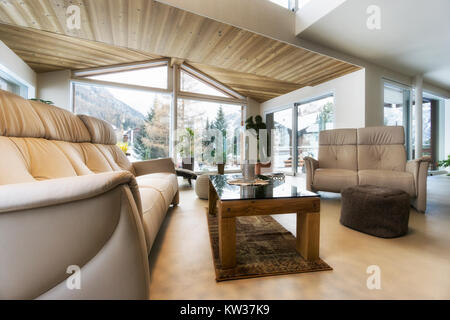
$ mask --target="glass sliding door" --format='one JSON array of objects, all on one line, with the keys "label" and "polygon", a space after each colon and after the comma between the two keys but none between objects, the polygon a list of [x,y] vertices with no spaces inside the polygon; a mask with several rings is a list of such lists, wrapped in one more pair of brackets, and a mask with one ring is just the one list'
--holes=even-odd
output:
[{"label": "glass sliding door", "polygon": [[268,126],[271,130],[271,145],[272,165],[273,171],[288,173],[293,173],[293,139],[293,112],[292,107],[286,109],[269,113],[266,118]]},{"label": "glass sliding door", "polygon": [[333,96],[328,96],[311,101],[299,104],[297,107],[297,147],[297,173],[305,173],[304,161],[303,158],[309,156],[318,159],[319,135],[320,131],[333,129],[334,125],[334,100]]},{"label": "glass sliding door", "polygon": [[[422,111],[422,154],[416,156],[418,157],[425,156],[430,156],[432,161],[430,166],[432,170],[438,169],[436,164],[442,154],[441,152],[443,141],[443,136],[446,133],[442,130],[441,126],[446,124],[441,124],[440,118],[440,114],[443,114],[443,110],[445,103],[443,99],[434,95],[424,92],[423,96]],[[412,136],[413,156],[415,157],[416,153],[416,149],[415,133],[417,129],[416,126],[416,118],[415,113],[416,109],[416,105],[414,100],[412,111]]]},{"label": "glass sliding door", "polygon": [[266,114],[267,127],[272,130],[270,139],[272,166],[273,171],[296,175],[305,173],[304,162],[303,158],[308,156],[318,159],[319,137],[319,132],[323,130],[334,129],[334,99],[333,95],[328,95],[300,103],[296,103],[291,107]]},{"label": "glass sliding door", "polygon": [[411,115],[413,114],[411,106],[411,98],[412,92],[411,88],[399,84],[395,84],[388,82],[384,82],[384,126],[403,126],[405,130],[405,139],[408,158],[411,158],[411,138],[415,136],[411,131]]}]

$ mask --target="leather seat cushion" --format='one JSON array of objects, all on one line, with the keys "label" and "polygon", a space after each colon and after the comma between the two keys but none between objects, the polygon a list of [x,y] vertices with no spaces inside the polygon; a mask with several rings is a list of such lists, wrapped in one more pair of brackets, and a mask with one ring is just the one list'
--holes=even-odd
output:
[{"label": "leather seat cushion", "polygon": [[342,169],[322,169],[320,168],[315,171],[313,183],[313,187],[318,190],[324,191],[335,192],[341,192],[341,190],[348,187],[353,186],[358,184],[358,176],[357,171]]},{"label": "leather seat cushion", "polygon": [[137,177],[137,182],[140,188],[143,187],[148,188],[152,188],[160,192],[166,203],[167,208],[169,207],[177,191],[178,184],[176,175],[172,173],[154,173],[146,175]]},{"label": "leather seat cushion", "polygon": [[411,197],[415,197],[416,193],[413,174],[406,172],[396,171],[382,170],[362,170],[358,172],[359,180],[359,184],[362,185],[388,186],[392,188],[396,188],[404,191],[408,193]]},{"label": "leather seat cushion", "polygon": [[166,214],[168,208],[167,203],[161,193],[161,192],[153,188],[149,188],[140,186],[139,189],[142,205],[142,216],[144,227],[147,246],[148,252],[150,252],[151,248]]}]

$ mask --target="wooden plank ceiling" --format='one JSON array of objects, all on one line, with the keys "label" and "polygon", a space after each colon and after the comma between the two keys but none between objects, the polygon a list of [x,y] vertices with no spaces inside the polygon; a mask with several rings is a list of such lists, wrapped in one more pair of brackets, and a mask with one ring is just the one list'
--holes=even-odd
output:
[{"label": "wooden plank ceiling", "polygon": [[42,72],[63,69],[79,69],[152,59],[163,57],[171,57],[187,62],[244,95],[261,102],[305,86],[313,86],[355,71],[361,68],[356,66],[288,44],[151,0],[76,0],[81,9],[81,30],[70,30],[67,26],[67,7],[73,3],[67,0],[1,0],[0,8],[0,39],[28,63],[38,72]]}]

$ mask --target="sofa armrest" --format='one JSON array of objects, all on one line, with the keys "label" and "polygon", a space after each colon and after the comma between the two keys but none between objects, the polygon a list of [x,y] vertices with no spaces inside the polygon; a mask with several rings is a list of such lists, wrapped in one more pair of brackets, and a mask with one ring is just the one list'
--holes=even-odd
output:
[{"label": "sofa armrest", "polygon": [[319,167],[319,161],[313,158],[309,157],[305,157],[303,160],[305,161],[306,171],[306,187],[308,191],[314,191],[312,185],[313,183],[314,173]]},{"label": "sofa armrest", "polygon": [[[145,299],[149,297],[149,271],[147,251],[142,221],[131,190],[136,179],[128,172],[109,173],[0,186],[0,244],[0,281],[1,285],[0,299]],[[73,276],[80,281],[70,281]]]},{"label": "sofa armrest", "polygon": [[406,165],[406,171],[413,175],[416,193],[416,198],[412,200],[414,205],[418,211],[425,212],[426,208],[427,183],[428,168],[431,161],[431,157],[423,157],[418,159],[408,161]]},{"label": "sofa armrest", "polygon": [[146,160],[148,161],[134,162],[133,167],[135,171],[137,177],[140,176],[153,173],[166,172],[172,173],[176,173],[174,164],[172,158],[164,158],[166,159]]},{"label": "sofa armrest", "polygon": [[0,186],[0,213],[39,208],[72,202],[94,197],[109,191],[122,184],[129,184],[131,189],[137,188],[137,184],[133,175],[127,171],[112,172],[74,177],[47,180],[28,183],[6,185]]}]

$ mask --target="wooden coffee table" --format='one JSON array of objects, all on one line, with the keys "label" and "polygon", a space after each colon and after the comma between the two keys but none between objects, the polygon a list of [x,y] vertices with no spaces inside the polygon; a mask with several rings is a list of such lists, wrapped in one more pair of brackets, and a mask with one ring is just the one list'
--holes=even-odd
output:
[{"label": "wooden coffee table", "polygon": [[267,186],[238,186],[228,184],[227,180],[236,179],[237,175],[218,175],[209,177],[209,214],[218,214],[219,238],[219,251],[221,264],[223,269],[236,267],[236,217],[245,216],[297,213],[297,238],[296,249],[305,260],[312,261],[319,259],[320,219],[320,196],[283,181],[273,181]]}]

